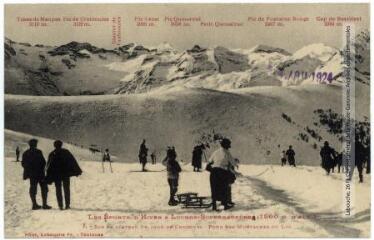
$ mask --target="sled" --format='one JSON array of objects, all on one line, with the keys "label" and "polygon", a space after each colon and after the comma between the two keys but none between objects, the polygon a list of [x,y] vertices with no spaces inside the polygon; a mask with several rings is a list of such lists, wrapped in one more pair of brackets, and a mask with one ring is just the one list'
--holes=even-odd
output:
[{"label": "sled", "polygon": [[206,197],[198,196],[193,196],[189,198],[188,197],[188,201],[186,201],[184,206],[181,208],[207,208],[211,207],[211,203],[210,198]]},{"label": "sled", "polygon": [[189,201],[190,198],[193,197],[197,197],[197,193],[189,192],[187,193],[177,194],[177,196],[179,203],[184,203],[184,204]]}]

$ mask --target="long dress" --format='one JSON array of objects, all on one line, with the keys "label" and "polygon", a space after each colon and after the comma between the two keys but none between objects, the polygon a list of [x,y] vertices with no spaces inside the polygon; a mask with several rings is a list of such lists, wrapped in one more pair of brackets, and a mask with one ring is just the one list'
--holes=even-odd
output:
[{"label": "long dress", "polygon": [[195,168],[201,169],[202,167],[202,153],[203,153],[201,148],[199,147],[195,147],[192,154],[192,166]]}]

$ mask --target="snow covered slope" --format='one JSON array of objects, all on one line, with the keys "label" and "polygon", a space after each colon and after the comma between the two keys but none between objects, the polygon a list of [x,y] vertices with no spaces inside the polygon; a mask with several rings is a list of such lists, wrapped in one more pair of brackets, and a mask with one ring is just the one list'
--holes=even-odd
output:
[{"label": "snow covered slope", "polygon": [[[38,97],[13,95],[5,95],[5,128],[55,139],[59,138],[79,145],[88,146],[92,144],[111,149],[115,155],[119,155],[121,161],[137,161],[138,149],[142,139],[146,139],[151,152],[155,151],[158,157],[162,156],[166,147],[174,144],[181,159],[188,162],[191,158],[191,153],[194,145],[201,141],[213,144],[214,135],[222,135],[233,139],[233,150],[244,163],[279,163],[279,153],[290,145],[295,146],[298,164],[320,165],[319,148],[326,139],[339,151],[341,144],[339,134],[331,133],[329,127],[320,124],[320,117],[317,110],[341,113],[341,87],[332,85],[306,85],[294,87],[255,87],[228,92],[191,88],[165,88],[146,94],[89,96]],[[369,115],[369,90],[366,85],[358,82],[356,88],[356,119],[364,123]]]},{"label": "snow covered slope", "polygon": [[[83,171],[80,177],[71,179],[72,209],[67,211],[58,211],[54,185],[49,186],[48,202],[53,208],[49,210],[32,211],[28,194],[29,181],[22,181],[22,166],[14,161],[14,148],[19,145],[22,152],[28,148],[24,142],[33,137],[40,139],[39,146],[45,156],[51,151],[53,140],[7,130],[5,130],[5,208],[5,237],[42,237],[45,233],[51,237],[63,234],[67,237],[96,237],[100,236],[107,237],[209,237],[217,236],[246,237],[369,237],[370,229],[370,181],[366,174],[364,184],[358,184],[356,174],[354,178],[356,198],[354,208],[356,215],[348,219],[342,218],[342,176],[336,173],[326,177],[320,167],[299,166],[295,168],[266,165],[241,165],[239,169],[243,176],[238,178],[233,187],[233,199],[236,203],[235,207],[229,211],[213,212],[208,209],[184,209],[180,206],[172,207],[167,205],[169,191],[164,167],[159,164],[147,166],[150,171],[143,173],[139,171],[139,164],[121,163],[115,161],[113,165],[114,173],[102,172],[100,162],[92,161],[93,155],[86,149],[67,144],[65,146],[76,156]],[[208,172],[193,173],[190,165],[183,164],[178,193],[196,192],[201,196],[210,196]],[[104,216],[112,217],[104,222]],[[156,216],[163,219],[150,220]],[[119,216],[127,219],[118,220]]]}]

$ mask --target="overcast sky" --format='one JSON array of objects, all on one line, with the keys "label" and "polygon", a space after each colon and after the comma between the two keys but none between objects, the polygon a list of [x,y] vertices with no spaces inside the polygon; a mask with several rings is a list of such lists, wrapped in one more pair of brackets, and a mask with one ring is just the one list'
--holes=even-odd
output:
[{"label": "overcast sky", "polygon": [[[117,47],[111,44],[112,34],[112,22],[96,22],[90,27],[73,27],[71,23],[65,22],[50,24],[46,27],[29,27],[27,23],[17,21],[17,17],[64,17],[68,16],[103,17],[121,17],[122,44],[133,42],[139,43],[149,46],[156,46],[163,42],[167,42],[177,49],[187,49],[196,44],[203,46],[214,46],[218,45],[233,48],[249,48],[259,44],[263,44],[283,48],[292,52],[308,44],[315,43],[324,43],[331,46],[340,48],[342,43],[342,27],[325,27],[322,22],[315,21],[315,17],[361,17],[361,21],[355,23],[356,32],[363,29],[369,29],[369,4],[243,4],[229,5],[223,4],[211,5],[198,5],[194,4],[184,5],[168,5],[164,4],[154,5],[109,5],[105,4],[87,5],[68,4],[64,5],[43,5],[5,5],[5,36],[17,42],[28,42],[34,44],[60,45],[73,41],[88,42],[99,47],[112,48]],[[202,27],[199,22],[192,23],[190,27],[171,27],[169,23],[164,22],[165,16],[174,17],[201,17],[202,22],[236,22],[243,23],[243,27]],[[294,17],[309,17],[310,22],[285,22],[283,27],[265,27],[264,23],[247,21],[248,17]],[[137,27],[134,18],[137,16],[159,17],[160,21],[156,27]]]}]

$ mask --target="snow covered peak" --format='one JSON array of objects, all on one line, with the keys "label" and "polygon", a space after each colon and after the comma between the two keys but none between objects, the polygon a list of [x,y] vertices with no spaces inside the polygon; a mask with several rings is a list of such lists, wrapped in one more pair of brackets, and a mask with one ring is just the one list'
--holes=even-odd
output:
[{"label": "snow covered peak", "polygon": [[259,44],[252,48],[250,51],[254,53],[280,53],[284,55],[291,55],[290,53],[283,49],[279,48],[277,48],[265,45]]},{"label": "snow covered peak", "polygon": [[321,43],[317,43],[315,44],[311,44],[304,47],[300,49],[293,54],[293,58],[296,59],[301,59],[307,57],[309,57],[313,59],[317,59],[323,62],[325,62],[329,60],[333,56],[340,52],[339,51],[339,50],[332,47],[326,46],[325,44]]},{"label": "snow covered peak", "polygon": [[173,46],[169,43],[168,42],[164,42],[160,44],[156,47],[156,48],[158,52],[171,52],[175,53],[177,52]]}]

